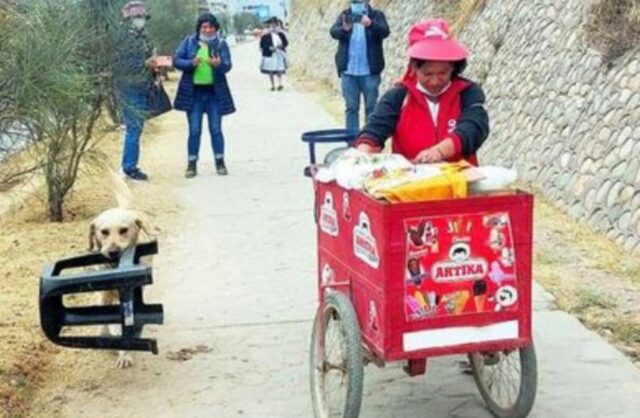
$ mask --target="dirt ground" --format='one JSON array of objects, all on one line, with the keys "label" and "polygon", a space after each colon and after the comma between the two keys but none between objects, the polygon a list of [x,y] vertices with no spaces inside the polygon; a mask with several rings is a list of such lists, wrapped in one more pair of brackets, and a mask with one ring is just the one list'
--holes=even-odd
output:
[{"label": "dirt ground", "polygon": [[[33,399],[61,384],[72,383],[89,393],[96,388],[96,379],[107,380],[118,371],[113,368],[113,353],[99,353],[94,356],[81,356],[77,351],[60,349],[45,341],[39,327],[36,298],[40,271],[44,264],[60,257],[85,251],[88,224],[94,215],[116,203],[103,177],[94,175],[82,177],[67,206],[66,221],[60,224],[49,224],[44,217],[45,210],[37,191],[23,194],[23,200],[13,211],[3,214],[0,219],[0,340],[0,416],[12,417],[31,416],[51,416],[57,405],[33,403]],[[640,366],[640,263],[615,244],[554,208],[538,197],[536,201],[535,230],[534,278],[555,296],[558,308],[568,311],[604,336]],[[172,142],[185,140],[175,137],[177,118],[173,115],[156,119],[146,127],[141,166],[153,174],[152,182],[144,185],[133,185],[137,207],[149,214],[160,238],[169,234],[184,221],[186,214],[171,192],[182,175],[182,160],[174,155]],[[341,119],[341,98],[322,87],[298,80],[297,84],[312,92],[313,96],[333,115]],[[107,135],[103,143],[104,151],[113,157],[113,165],[117,167],[122,131]],[[178,360],[184,355],[196,355],[207,347],[196,347],[194,353],[174,353]],[[62,395],[53,401],[63,404],[66,398]]]},{"label": "dirt ground", "polygon": [[[112,185],[108,176],[84,171],[80,175],[77,185],[69,197],[63,223],[49,223],[46,218],[46,208],[42,190],[32,185],[19,186],[10,193],[0,193],[0,203],[12,202],[12,208],[0,214],[0,299],[0,417],[19,417],[32,415],[31,402],[37,392],[48,385],[83,379],[75,372],[106,374],[112,369],[113,357],[111,353],[98,353],[106,360],[84,364],[77,351],[60,349],[47,342],[40,330],[37,297],[40,272],[45,264],[62,257],[85,252],[88,247],[88,227],[93,217],[105,209],[116,205],[115,197],[111,191]],[[169,233],[172,227],[179,227],[181,207],[171,196],[171,182],[180,177],[183,167],[166,145],[177,139],[161,133],[175,131],[170,125],[173,119],[162,116],[145,125],[140,165],[154,176],[148,184],[131,184],[136,208],[144,211],[153,222],[151,229],[159,238]],[[121,154],[122,129],[106,133],[99,150],[110,157],[110,165],[117,171]],[[168,90],[175,90],[175,83],[169,83]]]}]

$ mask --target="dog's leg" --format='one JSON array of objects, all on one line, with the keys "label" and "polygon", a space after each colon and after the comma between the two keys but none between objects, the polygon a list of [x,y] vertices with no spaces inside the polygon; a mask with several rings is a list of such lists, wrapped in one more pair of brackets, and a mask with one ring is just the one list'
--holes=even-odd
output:
[{"label": "dog's leg", "polygon": [[119,351],[118,353],[118,357],[116,361],[116,367],[120,369],[123,369],[128,368],[133,366],[133,359],[131,355],[126,353],[125,351]]}]

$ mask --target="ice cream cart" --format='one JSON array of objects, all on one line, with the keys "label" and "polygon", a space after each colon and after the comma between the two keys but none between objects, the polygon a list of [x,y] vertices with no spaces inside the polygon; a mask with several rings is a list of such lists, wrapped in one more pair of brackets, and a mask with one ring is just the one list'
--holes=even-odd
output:
[{"label": "ice cream cart", "polygon": [[[489,410],[497,417],[526,417],[533,406],[537,384],[537,367],[531,327],[531,298],[532,220],[533,196],[522,191],[514,190],[455,199],[393,204],[375,199],[361,191],[344,189],[335,183],[314,182],[318,256],[318,308],[313,328],[310,355],[310,377],[313,408],[316,417],[358,417],[362,400],[364,366],[370,362],[382,367],[386,362],[399,361],[406,363],[404,369],[411,376],[424,375],[428,358],[437,356],[467,354],[476,384]],[[303,138],[314,154],[313,142],[323,142],[323,131],[306,133]],[[332,139],[341,138],[332,131]]]}]

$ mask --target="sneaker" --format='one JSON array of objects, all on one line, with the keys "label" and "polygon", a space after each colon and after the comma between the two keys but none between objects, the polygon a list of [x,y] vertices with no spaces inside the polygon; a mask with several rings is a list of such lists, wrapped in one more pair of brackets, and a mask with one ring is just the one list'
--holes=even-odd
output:
[{"label": "sneaker", "polygon": [[192,178],[196,176],[197,174],[197,168],[196,161],[190,161],[189,160],[188,165],[185,175],[186,178]]},{"label": "sneaker", "polygon": [[221,158],[215,160],[216,170],[217,174],[220,175],[228,175],[228,171],[225,165],[224,161],[225,160]]},{"label": "sneaker", "polygon": [[148,175],[143,172],[139,169],[136,168],[136,169],[128,171],[124,171],[124,174],[128,180],[129,179],[139,181],[148,181],[149,179]]},{"label": "sneaker", "polygon": [[273,86],[269,89],[272,91],[275,91],[276,90],[275,86]]},{"label": "sneaker", "polygon": [[282,91],[284,87],[284,86],[281,85],[277,87],[278,92],[279,91]]}]

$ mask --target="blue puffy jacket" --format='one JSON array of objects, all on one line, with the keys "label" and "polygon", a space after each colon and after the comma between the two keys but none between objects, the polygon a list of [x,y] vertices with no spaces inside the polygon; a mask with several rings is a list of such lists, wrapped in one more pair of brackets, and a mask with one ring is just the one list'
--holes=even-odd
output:
[{"label": "blue puffy jacket", "polygon": [[[179,85],[174,105],[174,109],[189,112],[193,106],[194,89],[193,78],[195,67],[192,62],[196,56],[199,46],[200,39],[196,33],[188,36],[184,39],[174,55],[174,66],[183,72]],[[232,67],[231,57],[229,48],[226,42],[218,36],[209,43],[210,54],[216,53],[221,59],[221,65],[214,69],[214,87],[220,108],[221,115],[227,115],[236,111],[233,99],[226,78],[226,73],[230,71]]]}]

